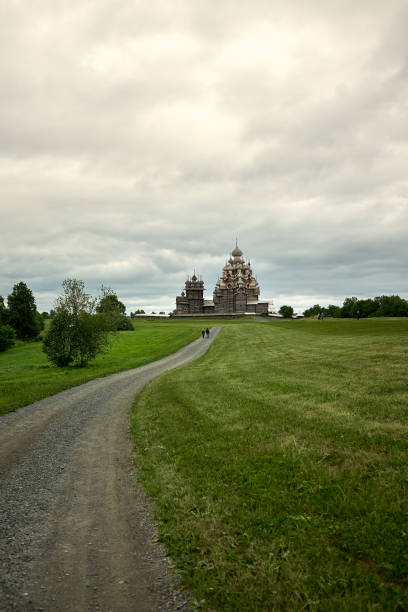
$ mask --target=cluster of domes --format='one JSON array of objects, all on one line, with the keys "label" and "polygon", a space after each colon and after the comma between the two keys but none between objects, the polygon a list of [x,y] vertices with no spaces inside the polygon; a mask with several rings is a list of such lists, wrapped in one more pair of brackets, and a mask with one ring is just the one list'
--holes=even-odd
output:
[{"label": "cluster of domes", "polygon": [[223,269],[221,276],[216,284],[215,291],[223,289],[233,289],[244,288],[252,290],[253,295],[259,295],[259,286],[253,274],[250,263],[242,258],[243,253],[242,253],[237,244]]}]

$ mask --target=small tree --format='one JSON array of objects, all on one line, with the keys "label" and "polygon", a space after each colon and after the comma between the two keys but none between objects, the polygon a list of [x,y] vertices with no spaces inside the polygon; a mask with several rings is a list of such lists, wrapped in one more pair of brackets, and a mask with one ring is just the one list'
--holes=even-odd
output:
[{"label": "small tree", "polygon": [[131,330],[133,331],[133,327],[130,321],[125,315],[126,308],[124,304],[119,300],[117,296],[110,287],[104,287],[102,284],[101,291],[101,295],[96,310],[99,313],[104,316],[108,329],[112,331]]},{"label": "small tree", "polygon": [[284,318],[290,318],[293,316],[294,312],[293,307],[286,305],[284,305],[280,307],[279,312]]},{"label": "small tree", "polygon": [[104,350],[107,344],[107,328],[105,318],[99,314],[95,314],[96,300],[85,293],[84,282],[76,279],[67,279],[62,283],[64,295],[59,297],[56,302],[55,313],[51,321],[50,327],[43,343],[43,349],[51,362],[60,367],[73,363],[81,367],[85,366],[88,361]]},{"label": "small tree", "polygon": [[102,285],[101,290],[101,294],[98,306],[96,307],[97,312],[102,313],[117,312],[124,315],[126,311],[125,305],[119,300],[117,296],[110,287],[106,287]]},{"label": "small tree", "polygon": [[17,338],[24,340],[31,339],[37,337],[40,330],[39,320],[37,314],[34,296],[31,291],[23,281],[13,286],[12,292],[8,297],[8,310],[9,324],[15,329]]}]

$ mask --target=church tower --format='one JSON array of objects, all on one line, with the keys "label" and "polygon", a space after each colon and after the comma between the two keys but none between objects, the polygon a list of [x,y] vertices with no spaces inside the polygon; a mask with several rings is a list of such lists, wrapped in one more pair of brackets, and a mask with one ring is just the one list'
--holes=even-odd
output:
[{"label": "church tower", "polygon": [[192,277],[187,277],[185,284],[185,291],[182,292],[181,296],[177,296],[176,301],[176,309],[178,314],[196,314],[203,313],[204,309],[204,300],[203,296],[204,290],[204,284],[202,280],[197,278],[195,271]]}]

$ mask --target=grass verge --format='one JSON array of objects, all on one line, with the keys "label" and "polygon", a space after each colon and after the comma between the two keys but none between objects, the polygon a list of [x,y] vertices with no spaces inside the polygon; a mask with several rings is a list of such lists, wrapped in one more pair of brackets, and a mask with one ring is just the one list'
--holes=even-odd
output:
[{"label": "grass verge", "polygon": [[221,335],[201,359],[152,381],[136,400],[132,414],[132,428],[137,462],[141,465],[145,487],[155,499],[161,535],[177,565],[185,585],[195,593],[199,608],[222,610],[408,610],[408,480],[407,475],[408,320],[288,321],[224,325]]},{"label": "grass verge", "polygon": [[112,336],[108,351],[89,363],[84,369],[70,366],[61,368],[51,365],[42,351],[42,342],[18,342],[16,346],[0,354],[0,415],[8,412],[63,390],[86,382],[92,379],[140,366],[169,355],[198,337],[198,329],[195,325],[182,327],[163,324],[159,325],[137,321],[134,332],[120,332]]}]

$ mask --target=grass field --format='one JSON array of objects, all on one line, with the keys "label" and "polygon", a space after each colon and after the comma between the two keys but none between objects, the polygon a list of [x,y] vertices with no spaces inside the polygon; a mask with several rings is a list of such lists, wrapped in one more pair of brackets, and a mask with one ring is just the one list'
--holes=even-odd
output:
[{"label": "grass field", "polygon": [[156,501],[161,535],[175,561],[185,585],[195,593],[199,608],[219,610],[408,610],[408,475],[407,468],[408,396],[408,321],[387,319],[351,320],[326,320],[322,322],[313,320],[224,323],[220,336],[203,357],[188,366],[168,373],[150,383],[133,405],[132,426],[136,456],[147,489]]},{"label": "grass field", "polygon": [[42,342],[20,342],[14,347],[0,354],[0,415],[21,407],[70,387],[84,383],[92,379],[139,366],[161,358],[176,351],[186,344],[197,338],[199,331],[195,325],[173,326],[165,321],[157,324],[146,321],[136,321],[134,332],[120,332],[112,336],[108,351],[89,363],[85,368],[68,367],[58,368],[50,364],[42,350]]}]

